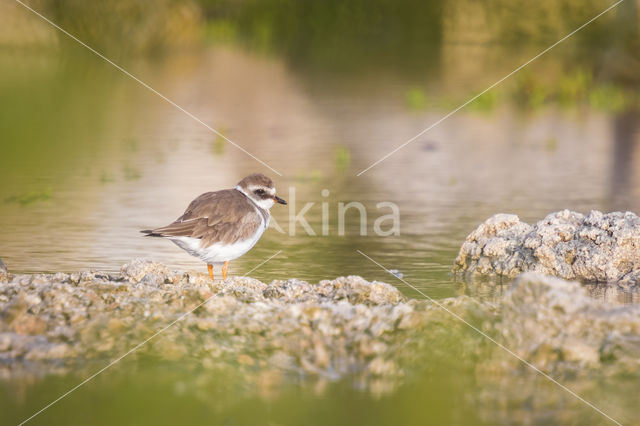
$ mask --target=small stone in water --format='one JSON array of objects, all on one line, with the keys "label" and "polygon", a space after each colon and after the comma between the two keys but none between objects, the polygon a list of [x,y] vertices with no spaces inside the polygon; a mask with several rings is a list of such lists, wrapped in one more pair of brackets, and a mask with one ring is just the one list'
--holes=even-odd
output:
[{"label": "small stone in water", "polygon": [[404,274],[400,271],[397,269],[390,269],[389,272],[398,278],[403,278]]}]

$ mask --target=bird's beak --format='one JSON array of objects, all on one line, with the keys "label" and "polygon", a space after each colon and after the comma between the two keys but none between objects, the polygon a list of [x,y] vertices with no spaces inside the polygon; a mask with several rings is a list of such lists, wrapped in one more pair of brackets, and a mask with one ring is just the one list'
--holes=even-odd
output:
[{"label": "bird's beak", "polygon": [[283,199],[277,196],[274,196],[273,200],[277,203],[285,205],[288,203]]}]

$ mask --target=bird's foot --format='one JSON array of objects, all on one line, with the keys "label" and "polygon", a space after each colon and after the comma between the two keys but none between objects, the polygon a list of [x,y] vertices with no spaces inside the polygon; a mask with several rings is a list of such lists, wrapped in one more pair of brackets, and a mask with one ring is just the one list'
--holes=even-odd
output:
[{"label": "bird's foot", "polygon": [[229,261],[225,261],[222,268],[223,280],[226,280],[227,276]]},{"label": "bird's foot", "polygon": [[213,265],[209,264],[207,264],[208,272],[210,277],[212,281],[214,280],[213,269]]}]

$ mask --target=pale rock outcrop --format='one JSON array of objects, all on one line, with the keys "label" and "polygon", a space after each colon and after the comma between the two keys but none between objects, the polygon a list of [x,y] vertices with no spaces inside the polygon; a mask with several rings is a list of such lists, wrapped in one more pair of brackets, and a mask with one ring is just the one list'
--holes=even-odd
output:
[{"label": "pale rock outcrop", "polygon": [[490,275],[514,278],[522,272],[531,271],[571,280],[607,282],[621,282],[632,286],[640,282],[640,218],[631,212],[616,212],[605,214],[593,210],[587,215],[564,210],[549,215],[534,225],[521,222],[517,215],[497,214],[488,219],[469,235],[463,244],[455,261],[454,272],[458,277],[472,277],[482,275]]}]

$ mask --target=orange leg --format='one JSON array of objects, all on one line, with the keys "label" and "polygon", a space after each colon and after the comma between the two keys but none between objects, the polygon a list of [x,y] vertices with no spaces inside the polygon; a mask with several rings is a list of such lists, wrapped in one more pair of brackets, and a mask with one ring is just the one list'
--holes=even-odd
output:
[{"label": "orange leg", "polygon": [[207,264],[208,271],[210,278],[211,276],[212,282],[214,279],[213,270],[213,266],[211,264]]},{"label": "orange leg", "polygon": [[229,263],[229,261],[225,261],[223,266],[222,268],[223,280],[226,280],[227,276],[228,267]]}]

